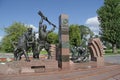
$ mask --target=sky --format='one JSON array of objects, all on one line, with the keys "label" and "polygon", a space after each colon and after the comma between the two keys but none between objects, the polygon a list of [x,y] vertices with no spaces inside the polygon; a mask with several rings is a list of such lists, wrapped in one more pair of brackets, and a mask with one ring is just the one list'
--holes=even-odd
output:
[{"label": "sky", "polygon": [[[2,30],[6,27],[9,27],[11,25],[15,22],[20,22],[30,26],[33,27],[36,32],[38,31],[39,22],[41,18],[40,17],[38,14],[39,9],[41,11],[42,11],[45,16],[53,23],[58,27],[59,27],[59,22],[58,18],[60,15],[61,14],[67,14],[69,17],[69,25],[72,24],[85,25],[89,27],[95,34],[98,34],[99,30],[98,25],[99,27],[99,21],[98,23],[97,15],[96,11],[103,5],[104,1],[105,0],[0,0],[0,40],[5,36],[5,32]],[[51,26],[48,25],[48,29],[51,29]],[[58,31],[58,28],[56,28],[56,31]],[[45,24],[47,24],[46,22]]]}]

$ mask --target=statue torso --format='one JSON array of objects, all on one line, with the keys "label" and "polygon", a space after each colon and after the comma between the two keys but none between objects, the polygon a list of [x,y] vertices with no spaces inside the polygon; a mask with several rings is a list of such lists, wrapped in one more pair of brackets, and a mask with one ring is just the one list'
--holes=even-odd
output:
[{"label": "statue torso", "polygon": [[46,41],[47,39],[47,33],[48,35],[47,31],[43,31],[42,28],[39,32],[39,37],[40,41]]}]

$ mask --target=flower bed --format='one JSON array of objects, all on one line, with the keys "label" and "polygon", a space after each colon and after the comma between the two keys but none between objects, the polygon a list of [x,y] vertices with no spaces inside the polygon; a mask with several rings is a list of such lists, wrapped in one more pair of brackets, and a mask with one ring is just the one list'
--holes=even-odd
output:
[{"label": "flower bed", "polygon": [[13,58],[0,58],[0,62],[10,62],[14,60]]}]

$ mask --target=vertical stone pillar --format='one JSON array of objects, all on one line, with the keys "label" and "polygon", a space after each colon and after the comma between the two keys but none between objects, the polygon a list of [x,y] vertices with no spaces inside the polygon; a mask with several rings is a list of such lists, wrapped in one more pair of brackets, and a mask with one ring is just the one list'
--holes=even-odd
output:
[{"label": "vertical stone pillar", "polygon": [[68,19],[68,15],[62,14],[61,14],[59,18],[59,54],[58,67],[64,69],[68,69],[69,67],[69,30]]}]

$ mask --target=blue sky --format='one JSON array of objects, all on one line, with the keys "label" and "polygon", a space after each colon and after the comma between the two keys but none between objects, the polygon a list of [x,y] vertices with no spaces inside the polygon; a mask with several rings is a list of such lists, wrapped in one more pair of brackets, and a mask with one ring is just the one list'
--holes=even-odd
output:
[{"label": "blue sky", "polygon": [[[5,34],[3,30],[4,27],[8,27],[9,26],[14,22],[20,22],[38,28],[38,24],[40,19],[40,16],[36,13],[40,10],[46,15],[51,22],[53,22],[58,28],[59,23],[58,22],[58,18],[60,14],[64,13],[69,15],[69,24],[74,24],[85,25],[89,27],[97,34],[98,30],[98,26],[99,22],[97,20],[97,15],[96,10],[100,8],[103,5],[104,1],[105,0],[0,0],[0,38],[2,38]],[[49,29],[50,29],[49,25],[48,28]]]}]

